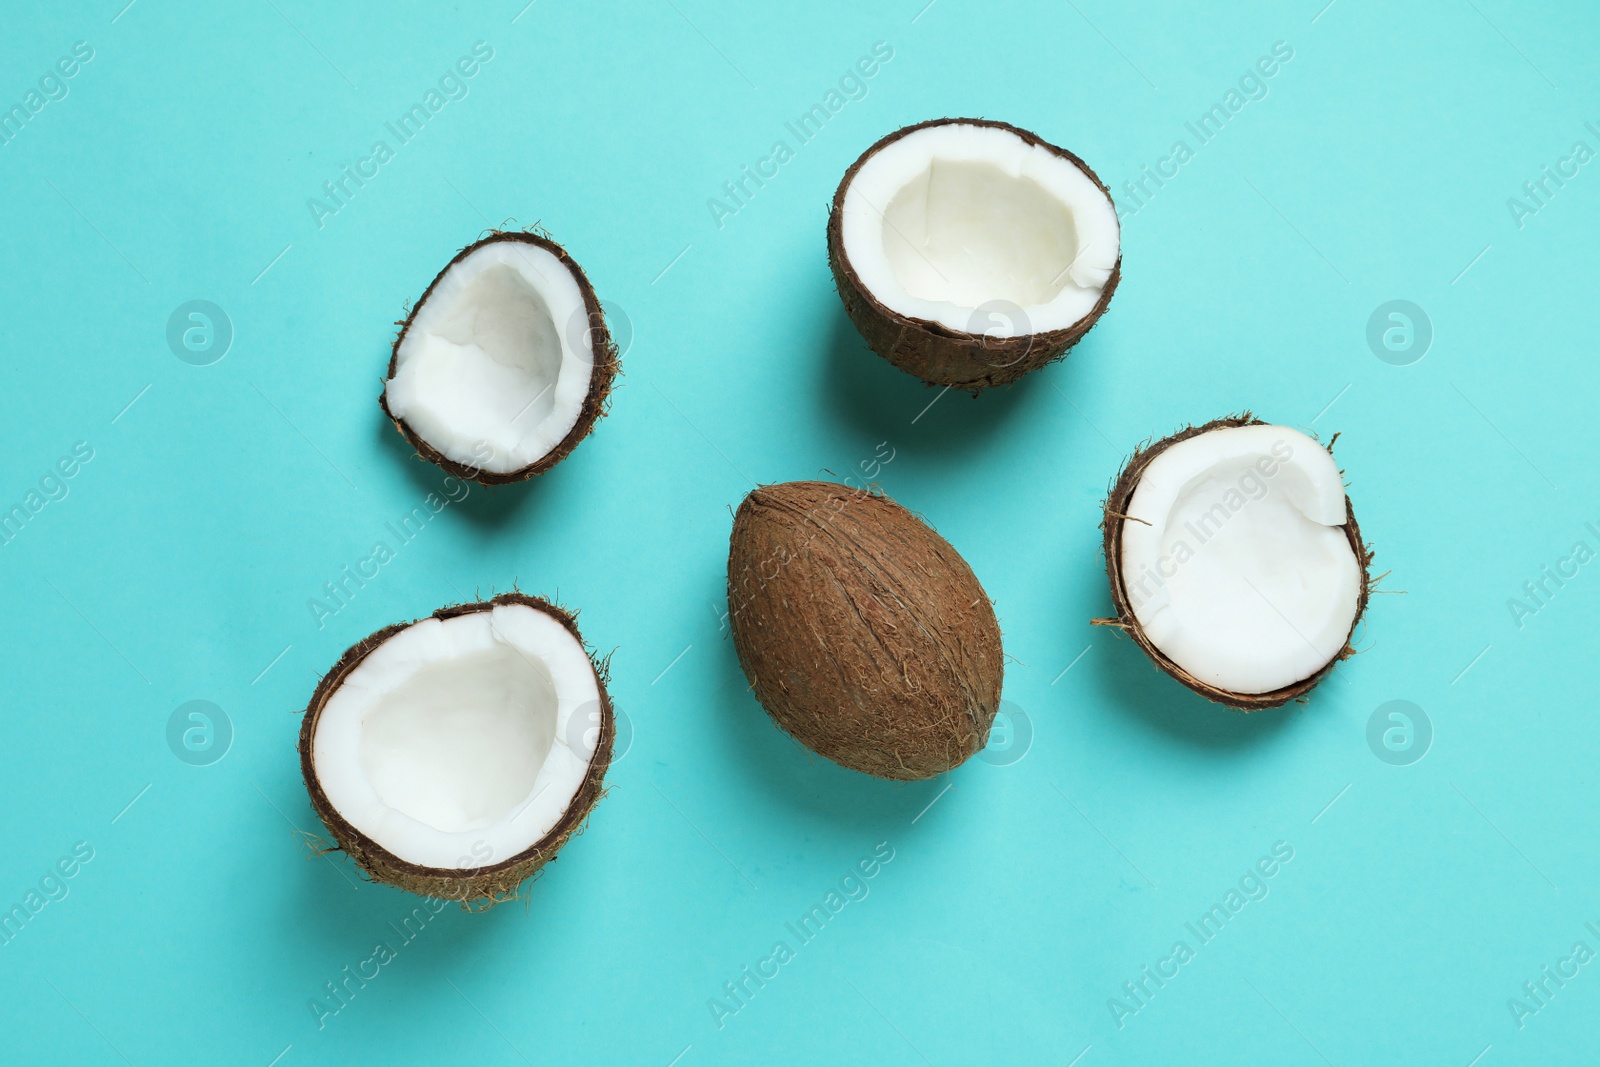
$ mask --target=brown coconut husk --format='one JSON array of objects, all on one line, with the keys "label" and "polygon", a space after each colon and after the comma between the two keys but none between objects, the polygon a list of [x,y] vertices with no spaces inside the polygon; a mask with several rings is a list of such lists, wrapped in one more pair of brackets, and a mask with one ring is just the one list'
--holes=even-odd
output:
[{"label": "brown coconut husk", "polygon": [[559,444],[535,462],[510,472],[489,472],[446,457],[389,410],[385,391],[379,394],[379,406],[420,457],[455,476],[487,486],[520,482],[551,469],[577,447],[607,410],[610,391],[620,368],[620,359],[601,310],[600,303],[585,273],[561,246],[542,233],[494,230],[487,236],[465,247],[438,273],[404,319],[391,350],[385,381],[392,380],[397,371],[398,351],[419,310],[424,306],[441,280],[456,264],[488,243],[512,241],[535,245],[555,255],[576,279],[584,298],[594,359],[589,388],[576,423]]},{"label": "brown coconut husk", "polygon": [[1128,515],[1128,506],[1146,468],[1159,455],[1172,446],[1209,431],[1264,423],[1248,412],[1185,428],[1174,435],[1140,448],[1126,462],[1108,493],[1101,525],[1105,561],[1116,617],[1092,620],[1097,625],[1113,626],[1128,634],[1159,668],[1204,698],[1246,712],[1278,707],[1304,697],[1342,661],[1355,653],[1354,634],[1364,615],[1375,581],[1370,568],[1375,553],[1362,540],[1351,503],[1346,495],[1347,521],[1343,528],[1364,574],[1357,607],[1344,647],[1315,673],[1287,687],[1261,694],[1239,693],[1214,687],[1194,677],[1167,657],[1147,638],[1133,611],[1121,573],[1121,535],[1127,521],[1141,521]]},{"label": "brown coconut husk", "polygon": [[1067,328],[1008,338],[995,338],[979,333],[952,330],[939,323],[900,315],[879,301],[860,279],[844,252],[842,236],[842,209],[847,190],[864,164],[875,154],[901,138],[931,126],[958,124],[992,127],[1007,130],[1031,145],[1041,146],[1076,166],[1110,199],[1109,189],[1080,157],[1030,132],[1003,122],[973,118],[942,118],[907,126],[884,137],[864,152],[847,170],[835,193],[827,226],[827,244],[830,267],[847,314],[874,353],[930,384],[974,391],[1015,381],[1025,374],[1060,359],[1096,324],[1107,308],[1121,277],[1121,252],[1096,304],[1087,315]]},{"label": "brown coconut husk", "polygon": [[729,554],[730,627],[739,660],[757,698],[777,725],[810,749],[846,767],[889,779],[922,780],[957,766],[985,746],[1000,700],[1003,669],[1001,634],[991,603],[970,567],[952,546],[919,518],[885,496],[820,480],[762,486],[749,494],[736,512]]},{"label": "brown coconut husk", "polygon": [[332,806],[318,778],[312,760],[312,742],[320,715],[335,692],[370,653],[389,638],[416,623],[399,623],[380,629],[349,648],[318,685],[305,712],[299,738],[300,765],[313,808],[334,839],[337,850],[345,852],[370,879],[427,897],[460,902],[467,908],[482,908],[515,898],[518,886],[555,858],[558,851],[582,829],[592,809],[604,793],[603,780],[610,765],[616,726],[604,662],[598,661],[577,630],[576,615],[542,598],[509,592],[486,601],[443,607],[428,617],[444,620],[506,604],[525,605],[548,615],[565,627],[589,654],[600,696],[601,722],[596,747],[581,786],[556,826],[543,838],[519,854],[485,867],[458,869],[425,867],[400,859],[355,828]]}]

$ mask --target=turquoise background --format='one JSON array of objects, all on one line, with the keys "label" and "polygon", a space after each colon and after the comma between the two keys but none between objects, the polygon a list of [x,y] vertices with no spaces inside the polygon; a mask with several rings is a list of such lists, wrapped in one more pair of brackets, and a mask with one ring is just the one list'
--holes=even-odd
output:
[{"label": "turquoise background", "polygon": [[[6,1063],[574,1063],[1549,1064],[1594,1058],[1600,963],[1587,964],[1519,1027],[1507,1002],[1600,928],[1594,681],[1599,563],[1588,563],[1519,627],[1507,603],[1582,540],[1600,549],[1593,343],[1600,175],[1590,163],[1519,226],[1506,201],[1596,133],[1600,15],[1589,5],[1488,0],[1206,5],[947,1],[771,6],[696,0],[351,6],[113,2],[6,12],[0,104],[14,104],[80,40],[95,56],[0,152],[4,227],[0,504],[20,504],[77,441],[94,455],[0,552],[6,773],[0,776],[0,907],[20,903],[79,841],[94,855],[0,951],[0,1027]],[[518,903],[476,915],[444,910],[405,945],[394,930],[417,900],[363,881],[341,856],[310,858],[296,831],[317,829],[294,758],[300,708],[343,649],[377,627],[515,584],[579,608],[633,734],[588,828]],[[995,601],[1007,641],[1007,732],[982,759],[924,784],[880,783],[814,758],[777,732],[748,694],[722,621],[729,512],[755,482],[850,475],[875,479],[961,549]],[[1186,137],[1195,156],[1124,221],[1125,275],[1108,315],[1068,360],[989,396],[939,395],[869,354],[843,316],[824,260],[825,207],[845,166],[884,132],[944,114],[1004,118],[1081,153],[1117,192]],[[1148,437],[1241,408],[1331,436],[1384,581],[1352,659],[1303,705],[1243,718],[1205,703],[1154,670],[1130,642],[1088,621],[1109,610],[1096,529],[1103,492],[1126,454]],[[544,225],[583,264],[629,345],[611,415],[550,475],[450,505],[320,629],[307,603],[443,481],[384,424],[375,401],[397,318],[456,249],[503,222]],[[494,57],[320,229],[307,203],[480,40]],[[720,229],[707,204],[881,40],[894,57]],[[1368,316],[1392,298],[1425,308],[1435,336],[1420,362],[1392,366],[1367,347]],[[167,347],[168,316],[195,298],[223,307],[235,334],[221,361],[195,367]],[[234,734],[223,759],[193,767],[167,746],[168,717],[191,699],[220,706]],[[1435,735],[1424,759],[1397,767],[1368,747],[1368,720],[1391,699],[1422,707]],[[1184,130],[1281,40],[1294,54],[1208,145]],[[1203,947],[1186,929],[1280,841],[1294,857]],[[786,931],[882,843],[894,856],[808,945]],[[1182,938],[1195,957],[1120,1026],[1109,1002]],[[719,1027],[711,1002],[782,939],[796,955]],[[397,958],[321,1023],[308,1003],[386,940]]]}]

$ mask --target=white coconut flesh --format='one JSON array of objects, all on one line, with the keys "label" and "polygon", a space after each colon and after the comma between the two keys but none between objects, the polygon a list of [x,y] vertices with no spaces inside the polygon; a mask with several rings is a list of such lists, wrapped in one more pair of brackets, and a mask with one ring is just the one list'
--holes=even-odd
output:
[{"label": "white coconut flesh", "polygon": [[1346,535],[1347,505],[1341,475],[1330,453],[1306,435],[1282,426],[1253,425],[1208,431],[1165,449],[1144,471],[1128,505],[1128,520],[1122,524],[1121,577],[1137,621],[1152,644],[1191,676],[1218,689],[1245,694],[1270,693],[1312,676],[1343,650],[1355,617],[1365,573]]},{"label": "white coconut flesh", "polygon": [[416,312],[396,353],[395,375],[385,384],[388,410],[445,457],[472,468],[498,473],[514,472],[540,460],[562,442],[578,420],[589,389],[595,359],[583,291],[573,273],[550,250],[524,241],[504,240],[485,243],[448,269]]},{"label": "white coconut flesh", "polygon": [[554,829],[582,785],[592,757],[600,695],[591,661],[573,634],[552,617],[525,605],[499,605],[445,620],[427,619],[396,633],[372,651],[329,699],[317,723],[312,748],[313,769],[331,805],[357,830],[402,860],[430,868],[459,869],[492,865],[522,853]]},{"label": "white coconut flesh", "polygon": [[869,157],[856,173],[842,201],[841,237],[844,253],[864,286],[886,307],[906,317],[938,323],[952,330],[1005,338],[1068,328],[1091,313],[1116,264],[1120,247],[1119,225],[1111,199],[1074,163],[1007,130],[959,123],[927,127],[903,136]]}]

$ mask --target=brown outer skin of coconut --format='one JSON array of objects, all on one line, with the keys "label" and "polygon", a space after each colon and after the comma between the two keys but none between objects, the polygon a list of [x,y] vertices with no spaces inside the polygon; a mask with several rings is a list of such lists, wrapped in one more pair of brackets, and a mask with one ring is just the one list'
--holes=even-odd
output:
[{"label": "brown outer skin of coconut", "polygon": [[972,118],[942,118],[904,127],[879,140],[857,159],[846,172],[832,201],[827,228],[828,257],[838,292],[849,317],[872,350],[896,366],[930,384],[974,391],[1015,381],[1028,372],[1060,359],[1092,328],[1106,310],[1121,277],[1120,237],[1118,258],[1097,302],[1088,314],[1067,328],[1003,339],[951,329],[935,322],[904,316],[881,303],[862,282],[844,252],[842,237],[842,207],[848,189],[865,162],[891,143],[914,132],[933,126],[956,124],[992,127],[1009,131],[1031,145],[1041,146],[1076,166],[1111,200],[1109,189],[1080,157],[1025,130],[1003,122]]},{"label": "brown outer skin of coconut", "polygon": [[323,709],[351,672],[381,643],[417,622],[396,624],[380,629],[348,649],[317,687],[304,714],[298,745],[302,772],[312,805],[337,844],[372,879],[425,897],[461,902],[464,907],[487,906],[514,898],[518,886],[554,858],[561,847],[582,828],[593,807],[604,793],[603,780],[611,762],[616,721],[606,684],[606,669],[596,662],[576,627],[574,614],[546,600],[519,593],[507,593],[485,601],[441,608],[428,618],[444,620],[506,604],[525,605],[552,617],[568,630],[589,655],[600,695],[601,729],[584,781],[556,826],[533,846],[510,858],[488,866],[455,870],[425,867],[400,859],[351,825],[332,805],[319,781],[312,760],[312,741]]},{"label": "brown outer skin of coconut", "polygon": [[1130,457],[1113,485],[1106,502],[1101,526],[1108,578],[1117,615],[1115,619],[1095,621],[1124,629],[1159,668],[1206,699],[1246,712],[1277,707],[1305,696],[1343,660],[1354,654],[1353,637],[1367,607],[1373,582],[1371,575],[1372,549],[1364,544],[1347,494],[1346,498],[1347,520],[1343,528],[1364,573],[1357,609],[1343,648],[1314,674],[1287,687],[1263,694],[1248,694],[1219,689],[1193,677],[1164,654],[1150,641],[1137,621],[1121,576],[1121,539],[1127,509],[1146,467],[1161,453],[1176,444],[1212,430],[1264,424],[1247,412],[1187,428],[1169,437],[1141,448]]},{"label": "brown outer skin of coconut", "polygon": [[911,512],[887,498],[825,481],[772,484],[750,492],[737,511],[730,541],[729,574],[730,627],[739,660],[757,698],[777,725],[815,752],[846,767],[885,779],[914,780],[931,777],[957,766],[985,746],[1000,700],[1003,669],[1001,634],[991,603],[970,567],[949,543]]},{"label": "brown outer skin of coconut", "polygon": [[[405,319],[393,345],[385,379],[385,388],[378,398],[381,409],[421,458],[456,476],[486,486],[503,485],[525,480],[548,470],[570,454],[591,431],[596,421],[606,412],[606,405],[620,362],[592,285],[579,265],[557,243],[542,234],[518,231],[492,231],[490,235],[462,249],[433,279]],[[535,245],[555,255],[576,279],[585,301],[594,358],[589,388],[576,423],[559,444],[535,462],[512,472],[490,472],[447,458],[390,411],[385,389],[397,372],[398,351],[418,312],[426,303],[443,277],[466,257],[489,243],[511,241]]]}]

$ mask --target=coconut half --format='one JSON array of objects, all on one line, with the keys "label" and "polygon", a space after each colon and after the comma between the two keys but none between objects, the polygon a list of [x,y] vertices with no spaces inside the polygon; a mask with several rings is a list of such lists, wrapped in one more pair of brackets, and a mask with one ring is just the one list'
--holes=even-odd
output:
[{"label": "coconut half", "polygon": [[1207,698],[1244,710],[1272,707],[1304,695],[1353,650],[1351,639],[1369,598],[1371,552],[1364,546],[1331,451],[1297,430],[1261,422],[1246,414],[1190,428],[1137,452],[1123,468],[1104,507],[1104,549],[1117,619],[1100,621],[1122,626],[1163,670]]},{"label": "coconut half", "polygon": [[549,469],[572,451],[602,414],[619,362],[598,300],[582,269],[558,244],[538,233],[496,232],[459,252],[431,283],[405,321],[394,344],[380,405],[419,455],[455,475],[489,485],[520,481]]},{"label": "coconut half", "polygon": [[373,879],[437,899],[493,903],[507,898],[579,829],[599,797],[611,757],[615,721],[603,674],[579,636],[572,614],[540,598],[507,593],[487,601],[441,609],[425,620],[383,628],[349,649],[316,689],[303,721],[299,743],[302,771],[313,806],[339,846]]},{"label": "coconut half", "polygon": [[1107,187],[1079,157],[1016,126],[980,119],[940,119],[900,129],[874,144],[848,169],[833,199],[827,230],[830,265],[847,314],[875,353],[929,383],[974,390],[1011,381],[1064,355],[1102,316],[1120,279],[1120,227]]}]

